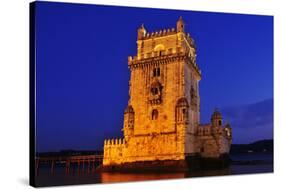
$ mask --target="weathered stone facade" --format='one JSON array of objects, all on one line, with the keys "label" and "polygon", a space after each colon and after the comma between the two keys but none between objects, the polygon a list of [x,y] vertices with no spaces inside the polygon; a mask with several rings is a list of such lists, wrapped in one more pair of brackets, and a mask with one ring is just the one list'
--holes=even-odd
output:
[{"label": "weathered stone facade", "polygon": [[133,57],[128,56],[128,64],[131,74],[129,85],[129,93],[130,97],[126,110],[125,108],[123,129],[124,139],[109,139],[104,141],[104,155],[103,166],[118,165],[125,163],[136,162],[170,160],[184,160],[186,157],[200,154],[203,157],[218,157],[229,152],[232,137],[231,134],[231,129],[229,125],[222,126],[222,115],[216,110],[212,116],[211,124],[205,125],[200,125],[200,106],[199,83],[201,76],[201,72],[196,62],[196,48],[194,42],[189,33],[185,33],[185,23],[181,17],[176,24],[176,29],[165,29],[160,31],[148,33],[143,25],[138,29],[137,50],[137,55]]}]

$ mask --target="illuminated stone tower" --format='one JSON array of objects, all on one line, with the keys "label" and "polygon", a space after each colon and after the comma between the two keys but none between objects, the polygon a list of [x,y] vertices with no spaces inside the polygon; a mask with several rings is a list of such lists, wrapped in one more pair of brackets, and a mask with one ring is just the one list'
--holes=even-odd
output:
[{"label": "illuminated stone tower", "polygon": [[143,23],[139,28],[137,32],[137,55],[128,57],[128,66],[130,71],[129,92],[129,97],[128,105],[124,113],[124,123],[123,127],[124,139],[113,139],[105,140],[104,149],[104,157],[103,166],[115,165],[133,162],[138,162],[162,160],[184,160],[189,156],[200,153],[202,143],[198,142],[198,130],[200,118],[200,107],[199,84],[201,77],[201,72],[196,62],[196,48],[193,40],[187,30],[184,20],[180,17],[176,24],[176,29],[165,29],[154,32],[147,32]]},{"label": "illuminated stone tower", "polygon": [[195,60],[195,46],[193,40],[189,34],[185,33],[185,24],[181,17],[177,22],[177,29],[166,29],[151,33],[147,33],[143,25],[138,29],[137,54],[135,57],[129,57],[129,67],[131,72],[130,85],[130,93],[129,106],[135,111],[134,124],[134,135],[152,135],[150,134],[174,135],[178,137],[175,146],[183,153],[194,153],[194,147],[193,143],[194,137],[199,120],[199,89],[198,85],[201,78],[201,75]]}]

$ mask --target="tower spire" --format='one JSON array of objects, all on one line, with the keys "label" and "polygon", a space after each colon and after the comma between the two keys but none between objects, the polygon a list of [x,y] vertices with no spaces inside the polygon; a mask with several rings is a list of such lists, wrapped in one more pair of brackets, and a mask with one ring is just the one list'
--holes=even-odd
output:
[{"label": "tower spire", "polygon": [[180,16],[177,22],[177,32],[185,32],[185,24],[183,19],[182,16]]},{"label": "tower spire", "polygon": [[138,30],[138,39],[142,39],[145,35],[146,34],[146,30],[143,23],[142,23]]}]

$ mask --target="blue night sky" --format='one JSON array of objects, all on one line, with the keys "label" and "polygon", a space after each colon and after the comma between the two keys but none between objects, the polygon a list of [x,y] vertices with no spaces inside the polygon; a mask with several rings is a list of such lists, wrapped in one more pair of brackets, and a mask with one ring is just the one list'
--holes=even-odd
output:
[{"label": "blue night sky", "polygon": [[224,118],[230,122],[233,128],[233,143],[248,143],[256,140],[272,138],[273,134],[273,16],[263,16],[167,10],[88,5],[84,4],[74,4],[37,2],[36,7],[36,137],[36,151],[56,151],[64,149],[87,150],[102,149],[104,138],[122,137],[123,112],[128,102],[128,91],[129,71],[127,65],[127,56],[136,54],[136,45],[137,29],[143,22],[148,32],[174,27],[178,18],[182,16],[186,23],[187,30],[194,39],[197,47],[197,61],[202,71],[202,79],[200,83],[201,113],[201,123],[207,123],[215,107],[219,108],[223,114]]}]

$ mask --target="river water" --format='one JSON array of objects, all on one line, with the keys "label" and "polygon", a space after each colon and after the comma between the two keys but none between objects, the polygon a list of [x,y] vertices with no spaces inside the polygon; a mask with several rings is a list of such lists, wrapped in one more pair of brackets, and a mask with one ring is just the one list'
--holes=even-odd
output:
[{"label": "river water", "polygon": [[57,166],[55,169],[54,174],[51,174],[50,167],[46,166],[40,166],[38,174],[36,177],[36,186],[45,186],[66,185],[79,184],[102,183],[127,182],[138,181],[154,180],[167,179],[184,178],[199,177],[210,176],[233,175],[243,174],[266,173],[273,173],[273,154],[249,154],[230,155],[233,162],[228,168],[214,170],[210,170],[191,172],[155,172],[147,173],[149,172],[141,173],[115,173],[97,172],[84,170],[83,173],[81,169],[80,172],[74,171],[70,174],[65,174],[65,168]]}]

